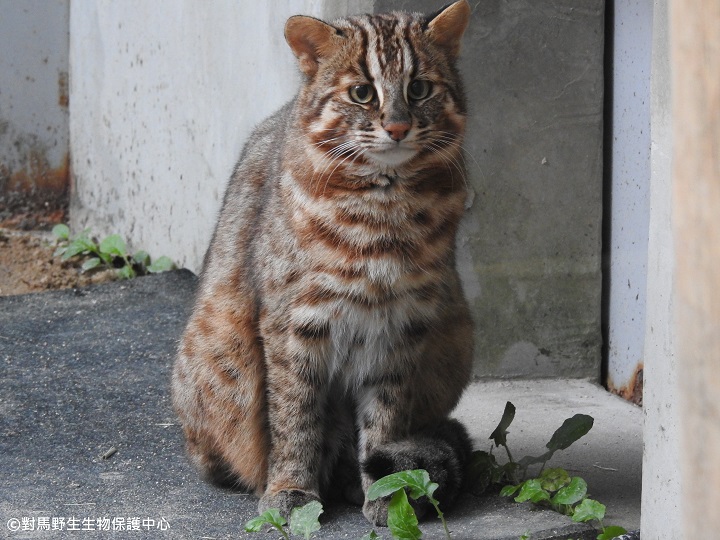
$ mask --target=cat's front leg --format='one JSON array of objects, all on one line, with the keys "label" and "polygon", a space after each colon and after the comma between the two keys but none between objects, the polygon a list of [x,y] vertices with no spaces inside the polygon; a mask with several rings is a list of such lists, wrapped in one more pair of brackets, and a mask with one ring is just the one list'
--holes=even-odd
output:
[{"label": "cat's front leg", "polygon": [[[439,486],[435,494],[445,505],[452,505],[463,483],[464,471],[473,446],[462,423],[447,417],[429,414],[428,407],[419,398],[417,381],[406,375],[405,377],[393,376],[379,378],[383,383],[372,389],[365,401],[361,401],[361,424],[359,448],[362,467],[362,486],[365,493],[374,482],[387,475],[404,470],[424,469]],[[364,516],[376,526],[386,526],[389,501],[388,497],[373,501],[365,500],[363,507]],[[424,498],[410,501],[419,519],[429,510],[429,502]]]},{"label": "cat's front leg", "polygon": [[[387,373],[365,384],[363,396],[359,399],[358,418],[360,428],[358,446],[360,462],[362,466],[361,475],[363,490],[366,494],[372,483],[379,478],[366,469],[366,463],[379,449],[392,442],[406,438],[410,428],[410,418],[412,395],[411,389],[407,383],[409,378],[403,374],[399,373]],[[366,499],[363,506],[363,513],[372,524],[379,526],[387,526],[387,514],[388,498],[371,501]],[[387,470],[388,474],[403,469]]]},{"label": "cat's front leg", "polygon": [[[320,468],[322,464],[324,374],[315,347],[290,347],[286,344],[281,347],[275,347],[266,341],[268,420],[271,444],[267,486],[258,506],[261,512],[269,508],[277,508],[286,518],[293,508],[320,499]],[[298,342],[297,336],[288,336],[283,341]]]}]

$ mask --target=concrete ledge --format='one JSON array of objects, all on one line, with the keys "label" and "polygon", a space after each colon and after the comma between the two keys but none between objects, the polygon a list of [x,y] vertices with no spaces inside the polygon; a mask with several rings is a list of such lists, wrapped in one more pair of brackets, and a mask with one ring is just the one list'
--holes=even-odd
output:
[{"label": "concrete ledge", "polygon": [[[69,531],[70,518],[77,518],[79,528],[91,528],[84,519],[139,518],[143,537],[182,539],[201,538],[264,538],[242,533],[242,525],[256,513],[256,498],[217,489],[201,481],[185,458],[181,434],[170,405],[169,378],[175,347],[190,307],[195,279],[189,272],[182,271],[84,289],[0,298],[0,511],[0,536],[11,538],[135,538],[129,532]],[[592,494],[608,505],[608,521],[636,529],[639,523],[641,411],[584,381],[474,382],[456,413],[468,425],[479,448],[489,448],[487,437],[500,417],[506,399],[514,402],[518,411],[508,439],[516,456],[539,451],[566,417],[580,411],[596,417],[595,427],[587,437],[556,457],[553,462],[587,478]],[[586,526],[576,525],[561,515],[495,497],[465,497],[447,517],[455,540],[515,540],[528,531],[533,540],[595,538]],[[328,503],[318,538],[359,538],[370,529],[358,508]],[[66,518],[64,531],[9,531],[10,520],[34,517],[36,529],[39,518]],[[440,538],[440,525],[430,521],[422,527],[427,538]]]}]

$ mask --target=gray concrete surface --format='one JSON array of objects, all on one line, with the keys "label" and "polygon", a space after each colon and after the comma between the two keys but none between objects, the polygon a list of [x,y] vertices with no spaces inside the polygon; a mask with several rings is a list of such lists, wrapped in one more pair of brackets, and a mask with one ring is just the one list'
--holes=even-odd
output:
[{"label": "gray concrete surface", "polygon": [[[256,498],[218,489],[201,481],[184,457],[182,438],[169,402],[169,376],[174,350],[190,305],[195,279],[189,272],[182,271],[84,289],[0,298],[0,538],[157,538],[192,539],[269,538],[240,532],[243,524],[255,514]],[[510,428],[509,442],[516,456],[537,453],[565,418],[581,411],[595,417],[595,427],[586,437],[551,462],[587,479],[592,495],[608,505],[607,522],[634,528],[639,524],[641,411],[584,381],[546,381],[474,382],[456,412],[468,426],[478,449],[489,449],[489,437],[508,399],[518,407],[515,421]],[[533,540],[595,538],[595,533],[561,515],[492,496],[478,497],[466,495],[447,516],[455,540],[515,540],[528,531]],[[359,509],[327,501],[322,530],[315,538],[359,538],[370,530]],[[140,532],[93,531],[99,520],[139,518]],[[36,530],[43,519],[65,518],[64,531]],[[440,525],[431,521],[422,526],[427,538],[441,538]],[[71,523],[82,530],[69,531]]]}]

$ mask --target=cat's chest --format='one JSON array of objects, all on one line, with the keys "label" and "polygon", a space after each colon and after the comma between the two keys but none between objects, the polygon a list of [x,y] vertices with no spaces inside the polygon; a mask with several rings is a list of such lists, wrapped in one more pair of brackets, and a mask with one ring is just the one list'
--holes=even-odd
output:
[{"label": "cat's chest", "polygon": [[390,365],[402,356],[402,330],[410,320],[409,307],[405,302],[400,303],[396,302],[385,306],[369,309],[347,303],[335,306],[330,326],[330,339],[331,353],[328,358],[328,368],[330,377],[350,388],[359,386],[373,374],[394,368]]}]

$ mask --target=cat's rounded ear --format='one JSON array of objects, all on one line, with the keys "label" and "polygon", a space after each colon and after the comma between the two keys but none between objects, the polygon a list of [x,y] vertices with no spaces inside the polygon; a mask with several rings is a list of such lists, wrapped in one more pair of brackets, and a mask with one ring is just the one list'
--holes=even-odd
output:
[{"label": "cat's rounded ear", "polygon": [[427,23],[427,32],[433,42],[449,51],[451,55],[455,56],[459,55],[461,38],[467,27],[470,19],[471,10],[467,0],[460,0],[445,7],[429,19]]},{"label": "cat's rounded ear", "polygon": [[293,16],[288,19],[285,26],[285,38],[298,60],[300,68],[306,75],[313,76],[316,72],[321,59],[330,55],[335,51],[340,34],[336,28],[320,20],[306,16]]}]

